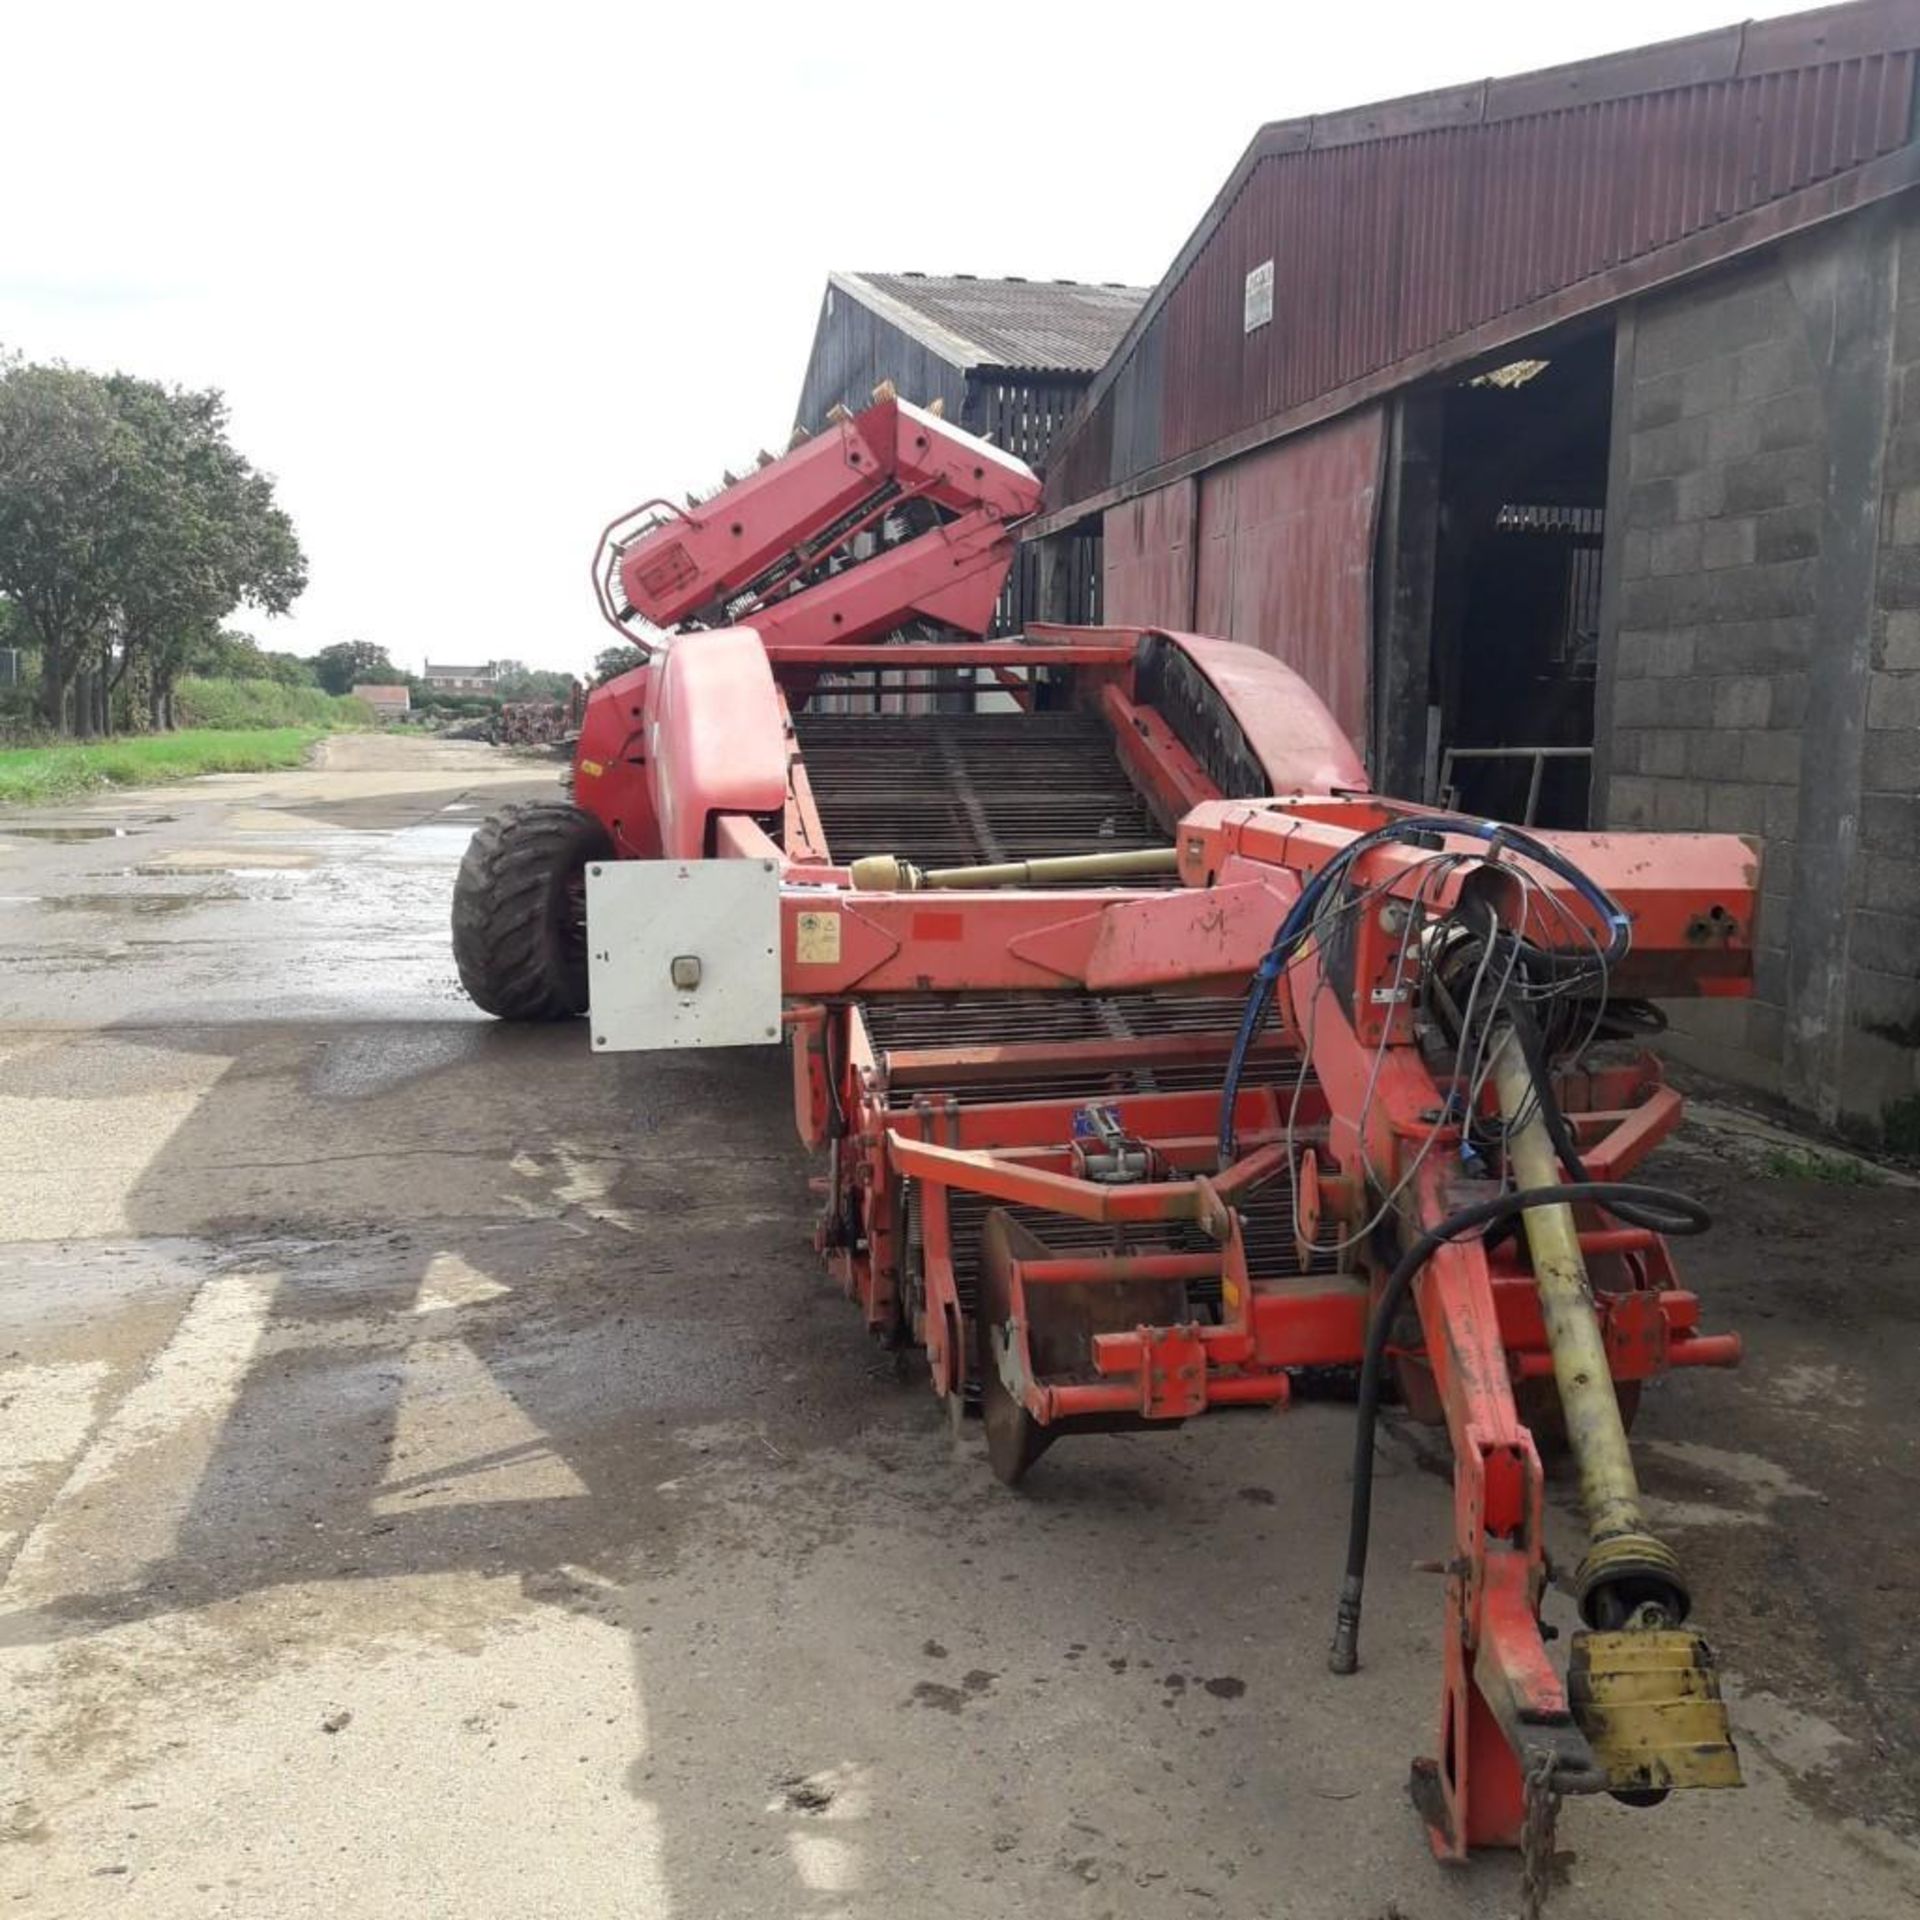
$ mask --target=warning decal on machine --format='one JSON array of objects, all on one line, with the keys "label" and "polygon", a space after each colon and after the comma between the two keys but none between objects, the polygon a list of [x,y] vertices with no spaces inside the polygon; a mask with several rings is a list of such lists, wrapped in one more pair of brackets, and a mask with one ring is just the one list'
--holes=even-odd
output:
[{"label": "warning decal on machine", "polygon": [[838,911],[808,911],[797,914],[794,957],[797,964],[837,964],[841,954],[841,917]]}]

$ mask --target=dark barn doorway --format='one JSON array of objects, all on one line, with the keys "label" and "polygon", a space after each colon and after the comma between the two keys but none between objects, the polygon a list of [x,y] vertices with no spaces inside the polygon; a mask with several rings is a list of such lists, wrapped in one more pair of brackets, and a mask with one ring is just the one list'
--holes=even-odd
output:
[{"label": "dark barn doorway", "polygon": [[1381,771],[1389,787],[1478,814],[1556,828],[1588,824],[1611,409],[1613,344],[1611,322],[1566,338],[1542,339],[1530,351],[1402,399],[1382,577],[1394,590],[1385,595],[1380,715]]}]

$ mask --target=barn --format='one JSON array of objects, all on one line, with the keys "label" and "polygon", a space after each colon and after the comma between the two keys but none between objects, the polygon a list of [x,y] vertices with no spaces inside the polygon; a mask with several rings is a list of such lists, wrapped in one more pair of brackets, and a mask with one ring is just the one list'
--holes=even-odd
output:
[{"label": "barn", "polygon": [[1678,1050],[1861,1134],[1920,1148],[1920,196],[1914,95],[1920,0],[1865,1],[1262,129],[1050,448],[1045,515],[1032,527],[1043,617],[1072,612],[1066,582],[1097,541],[1105,619],[1216,632],[1264,646],[1304,672],[1355,736],[1383,788],[1544,824],[1737,830],[1764,850],[1756,995],[1675,1011]]}]

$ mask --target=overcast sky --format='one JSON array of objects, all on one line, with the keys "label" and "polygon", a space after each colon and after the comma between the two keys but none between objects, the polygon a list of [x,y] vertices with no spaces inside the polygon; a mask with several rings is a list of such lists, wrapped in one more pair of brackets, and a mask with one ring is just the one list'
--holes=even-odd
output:
[{"label": "overcast sky", "polygon": [[371,638],[416,672],[425,655],[582,667],[607,639],[592,610],[586,567],[597,528],[634,500],[706,484],[790,427],[825,272],[837,267],[1155,282],[1260,123],[1676,36],[1741,17],[1731,0],[1621,0],[1596,11],[1484,4],[994,5],[536,5],[105,3],[16,4],[0,24],[8,86],[0,115],[0,344],[39,357],[226,390],[238,445],[277,480],[310,556],[312,584],[290,620],[244,619],[265,645],[309,652],[336,639]]}]

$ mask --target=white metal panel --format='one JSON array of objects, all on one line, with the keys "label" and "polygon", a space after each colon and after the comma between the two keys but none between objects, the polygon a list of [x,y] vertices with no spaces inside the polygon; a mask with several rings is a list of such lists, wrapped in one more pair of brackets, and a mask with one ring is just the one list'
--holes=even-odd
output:
[{"label": "white metal panel", "polygon": [[1272,322],[1274,310],[1274,292],[1275,262],[1270,258],[1247,272],[1245,277],[1243,331],[1247,335]]},{"label": "white metal panel", "polygon": [[[776,862],[756,858],[691,861],[622,861],[589,865],[587,876],[590,1025],[596,1051],[660,1050],[772,1043],[781,1036],[781,978],[778,948],[780,885]],[[686,977],[697,967],[698,982],[690,986],[675,984],[675,962]]]}]

